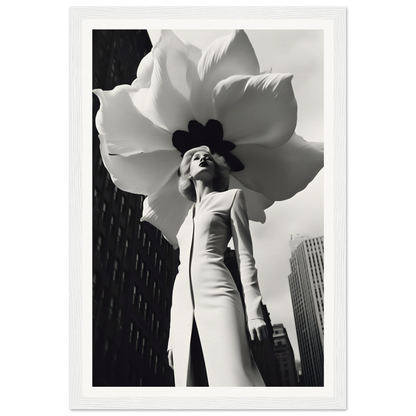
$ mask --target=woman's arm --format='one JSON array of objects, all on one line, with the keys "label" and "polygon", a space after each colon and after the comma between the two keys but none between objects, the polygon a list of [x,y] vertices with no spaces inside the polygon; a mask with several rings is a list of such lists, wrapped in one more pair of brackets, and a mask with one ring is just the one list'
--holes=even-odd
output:
[{"label": "woman's arm", "polygon": [[237,190],[234,199],[231,209],[231,225],[237,261],[239,268],[244,297],[247,322],[250,335],[252,340],[258,339],[261,340],[267,337],[266,325],[263,318],[262,307],[261,303],[262,297],[260,292],[254,258],[248,218],[244,195],[241,190]]}]

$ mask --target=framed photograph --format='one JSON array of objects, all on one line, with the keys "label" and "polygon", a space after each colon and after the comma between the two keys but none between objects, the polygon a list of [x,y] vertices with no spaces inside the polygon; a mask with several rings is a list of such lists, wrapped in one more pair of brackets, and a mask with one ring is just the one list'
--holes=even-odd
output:
[{"label": "framed photograph", "polygon": [[[337,7],[73,7],[70,14],[70,409],[346,409],[346,8]],[[203,214],[215,197],[215,218],[227,218],[203,232]],[[195,152],[202,172],[183,167],[189,150],[206,146],[207,154]],[[226,309],[237,303],[243,324],[240,331]],[[194,190],[193,201],[178,184],[187,174]],[[220,159],[228,168],[227,185],[219,185]],[[203,249],[195,241],[201,233],[207,238]],[[231,287],[221,279],[224,273],[232,279]],[[191,321],[184,317],[187,304],[191,311]],[[238,189],[242,189],[241,215]]]}]

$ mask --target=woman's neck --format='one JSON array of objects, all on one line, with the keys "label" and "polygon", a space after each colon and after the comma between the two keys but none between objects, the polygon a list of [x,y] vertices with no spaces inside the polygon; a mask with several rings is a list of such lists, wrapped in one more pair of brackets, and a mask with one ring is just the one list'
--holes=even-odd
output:
[{"label": "woman's neck", "polygon": [[200,202],[204,196],[214,191],[213,185],[211,181],[211,183],[207,183],[200,181],[194,181],[194,183],[196,194],[196,203]]}]

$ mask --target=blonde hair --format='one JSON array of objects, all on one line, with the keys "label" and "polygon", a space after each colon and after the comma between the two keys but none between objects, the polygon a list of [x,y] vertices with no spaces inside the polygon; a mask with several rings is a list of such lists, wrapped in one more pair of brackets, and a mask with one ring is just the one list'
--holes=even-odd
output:
[{"label": "blonde hair", "polygon": [[196,201],[196,193],[193,181],[189,178],[190,169],[190,165],[193,155],[198,151],[207,151],[212,157],[215,168],[215,174],[213,182],[214,191],[221,192],[228,189],[229,183],[230,168],[223,157],[217,154],[211,154],[209,147],[205,146],[199,146],[189,150],[184,154],[179,170],[179,175],[178,189],[181,194],[188,199],[194,202]]}]

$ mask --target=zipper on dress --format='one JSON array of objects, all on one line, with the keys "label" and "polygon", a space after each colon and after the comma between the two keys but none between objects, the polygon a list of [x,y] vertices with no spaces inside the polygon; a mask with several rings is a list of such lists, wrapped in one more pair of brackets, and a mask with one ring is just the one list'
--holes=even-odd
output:
[{"label": "zipper on dress", "polygon": [[192,208],[192,232],[191,243],[189,261],[189,280],[190,286],[191,298],[193,309],[194,311],[195,307],[194,294],[193,289],[191,273],[192,262],[193,254],[194,243],[195,223],[195,219],[194,221],[195,215],[195,203]]}]

